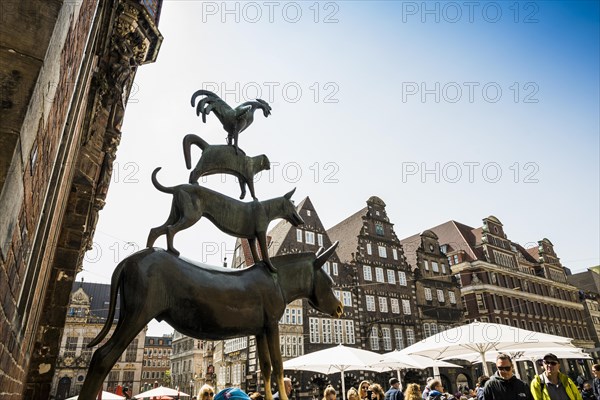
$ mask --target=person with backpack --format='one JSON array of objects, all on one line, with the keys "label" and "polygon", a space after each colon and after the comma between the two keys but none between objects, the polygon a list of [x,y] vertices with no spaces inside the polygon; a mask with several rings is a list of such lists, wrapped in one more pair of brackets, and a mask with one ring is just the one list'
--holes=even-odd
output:
[{"label": "person with backpack", "polygon": [[582,400],[582,397],[575,383],[567,375],[560,372],[560,363],[556,355],[549,353],[543,357],[543,363],[544,373],[535,376],[531,383],[531,390],[534,400]]}]

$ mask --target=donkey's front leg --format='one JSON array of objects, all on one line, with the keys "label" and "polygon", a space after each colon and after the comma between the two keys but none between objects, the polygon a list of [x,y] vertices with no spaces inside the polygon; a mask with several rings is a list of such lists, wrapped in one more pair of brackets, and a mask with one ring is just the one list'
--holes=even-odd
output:
[{"label": "donkey's front leg", "polygon": [[264,333],[263,335],[257,335],[256,337],[260,368],[263,376],[265,392],[265,400],[272,400],[273,398],[271,387],[271,361],[269,352],[269,348],[267,342],[267,337]]},{"label": "donkey's front leg", "polygon": [[272,372],[278,388],[280,400],[288,400],[287,392],[285,388],[283,372],[283,365],[280,348],[280,342],[278,326],[272,327],[267,334],[267,341],[269,348],[269,352],[273,371]]}]

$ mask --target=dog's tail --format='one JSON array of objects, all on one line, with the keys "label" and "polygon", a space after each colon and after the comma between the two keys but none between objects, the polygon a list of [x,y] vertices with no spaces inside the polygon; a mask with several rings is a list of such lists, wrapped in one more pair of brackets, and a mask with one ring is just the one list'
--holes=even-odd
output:
[{"label": "dog's tail", "polygon": [[185,161],[187,169],[192,169],[191,162],[191,145],[197,145],[200,149],[204,151],[209,144],[197,135],[193,134],[189,134],[184,137],[183,142],[183,149]]},{"label": "dog's tail", "polygon": [[170,194],[174,193],[174,192],[173,188],[164,186],[159,183],[156,177],[157,173],[161,170],[162,167],[158,167],[153,171],[152,176],[152,182],[155,187],[160,191],[166,193],[170,193]]}]

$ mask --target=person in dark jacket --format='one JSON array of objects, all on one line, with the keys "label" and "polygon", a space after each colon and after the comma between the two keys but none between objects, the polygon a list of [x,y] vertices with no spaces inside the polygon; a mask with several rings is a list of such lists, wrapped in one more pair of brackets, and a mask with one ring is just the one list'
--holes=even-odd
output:
[{"label": "person in dark jacket", "polygon": [[586,381],[583,385],[582,388],[581,394],[583,400],[597,400],[596,396],[594,395],[592,387],[590,383]]},{"label": "person in dark jacket", "polygon": [[594,378],[592,382],[592,390],[596,400],[600,400],[600,364],[594,364],[592,369],[593,371]]},{"label": "person in dark jacket", "polygon": [[400,390],[400,386],[399,381],[397,378],[391,378],[389,381],[390,388],[385,394],[385,400],[401,400],[405,399],[403,394]]},{"label": "person in dark jacket", "polygon": [[514,376],[513,370],[514,366],[509,355],[500,353],[497,357],[496,362],[497,372],[490,377],[483,390],[483,400],[533,400],[529,386],[525,383]]}]

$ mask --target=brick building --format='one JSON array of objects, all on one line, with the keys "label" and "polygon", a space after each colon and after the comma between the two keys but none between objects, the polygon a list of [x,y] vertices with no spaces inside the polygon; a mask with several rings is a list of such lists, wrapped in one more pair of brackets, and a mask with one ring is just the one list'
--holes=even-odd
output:
[{"label": "brick building", "polygon": [[[455,221],[450,221],[430,229],[436,236],[448,259],[452,272],[460,279],[462,300],[465,306],[465,318],[467,322],[477,321],[498,323],[530,330],[574,338],[573,344],[584,349],[594,348],[594,344],[587,329],[584,307],[579,300],[578,289],[567,282],[566,273],[554,251],[552,243],[547,239],[540,240],[537,247],[526,249],[509,239],[501,222],[494,215],[483,219],[483,225],[477,229]],[[530,379],[536,371],[531,363],[519,363],[521,377]],[[569,360],[564,369],[578,370],[578,366],[575,360]]]},{"label": "brick building", "polygon": [[164,382],[166,371],[170,370],[170,359],[172,352],[172,334],[166,334],[162,336],[146,336],[144,346],[140,391],[145,391],[155,387],[155,383],[167,386]]},{"label": "brick building", "polygon": [[[97,336],[104,326],[108,313],[108,306],[110,299],[110,284],[88,283],[82,282],[74,286],[71,296],[65,325],[60,343],[59,355],[55,368],[56,372],[53,379],[51,392],[57,400],[63,400],[79,393],[86,377],[93,352],[107,341],[114,330],[118,317],[118,300],[116,317],[110,332],[100,345],[87,349],[87,344]],[[104,390],[114,392],[118,386],[126,386],[136,393],[140,391],[140,384],[142,369],[143,353],[146,330],[144,328],[130,344],[109,373],[103,385]]]},{"label": "brick building", "polygon": [[112,171],[112,166],[121,133],[121,126],[127,98],[138,66],[155,61],[162,39],[157,27],[162,1],[109,0],[55,1],[45,2],[25,0],[3,2],[0,29],[0,67],[1,95],[0,122],[0,295],[0,384],[4,399],[48,399],[59,354],[61,333],[64,329],[71,289],[85,252],[91,245],[99,210],[103,207]]}]

